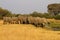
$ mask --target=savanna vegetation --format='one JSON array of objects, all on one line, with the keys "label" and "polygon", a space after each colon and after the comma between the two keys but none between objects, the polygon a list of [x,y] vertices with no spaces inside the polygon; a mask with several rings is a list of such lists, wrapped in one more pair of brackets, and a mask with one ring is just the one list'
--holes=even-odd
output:
[{"label": "savanna vegetation", "polygon": [[[3,19],[3,17],[17,17],[21,15],[26,16],[39,17],[43,18],[52,19],[60,20],[60,4],[54,3],[56,4],[50,4],[47,6],[48,12],[49,13],[40,13],[36,11],[33,12],[29,14],[21,14],[15,13],[15,14],[10,11],[6,9],[2,9],[4,8],[0,7],[0,19]],[[49,22],[51,23],[50,26],[53,27],[60,27],[60,23],[59,24],[54,22]],[[59,26],[57,26],[58,24]]]},{"label": "savanna vegetation", "polygon": [[[47,7],[48,8],[48,12],[47,13],[39,13],[40,12],[35,11],[29,14],[18,14],[18,13],[13,13],[12,12],[6,9],[4,9],[0,7],[0,40],[60,40],[60,4],[49,4]],[[43,24],[46,24],[46,25],[49,24],[48,26],[44,27],[41,28],[41,27],[34,27],[38,25],[38,26]],[[30,16],[28,17],[28,21],[26,21],[27,20],[27,16]],[[40,19],[40,20],[37,20],[37,19]],[[9,24],[6,24],[6,23],[9,23]],[[4,20],[5,22],[2,21]],[[31,18],[32,20],[30,20]],[[46,22],[46,20],[48,21]],[[31,24],[33,24],[32,26]],[[53,32],[52,30],[54,30]],[[17,17],[18,17],[18,20]],[[46,24],[46,23],[48,23]],[[4,17],[5,17],[5,18]],[[4,18],[4,19],[3,18]],[[2,19],[3,19],[3,20]],[[3,24],[4,23],[4,24]],[[39,24],[40,23],[40,24]],[[44,25],[45,26],[45,25]]]},{"label": "savanna vegetation", "polygon": [[40,17],[51,18],[60,19],[60,4],[54,3],[56,4],[50,4],[47,6],[48,12],[46,13],[40,13],[36,11],[33,12],[28,14],[23,14],[13,13],[10,11],[6,9],[2,9],[4,8],[0,7],[0,19],[2,19],[2,17],[7,16],[7,17],[11,17],[16,16],[16,17],[20,15],[32,16],[36,17]]},{"label": "savanna vegetation", "polygon": [[[0,19],[3,19],[3,17],[17,17],[21,15],[26,16],[39,17],[43,18],[52,19],[60,20],[60,4],[56,4],[58,3],[54,4],[50,4],[47,6],[48,12],[46,13],[40,13],[36,11],[33,12],[29,14],[21,14],[15,13],[15,14],[10,11],[6,9],[4,9],[0,7]],[[50,24],[52,28],[53,26],[51,25],[54,25],[55,28],[55,25],[58,25],[58,23],[54,23],[50,22],[52,24]],[[59,26],[60,28],[60,25]]]}]

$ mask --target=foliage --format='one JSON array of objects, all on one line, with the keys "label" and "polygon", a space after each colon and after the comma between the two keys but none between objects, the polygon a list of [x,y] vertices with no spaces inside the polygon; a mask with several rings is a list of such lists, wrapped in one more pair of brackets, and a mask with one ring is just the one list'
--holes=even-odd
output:
[{"label": "foliage", "polygon": [[7,16],[11,16],[12,15],[10,11],[6,10],[7,9],[0,8],[0,19],[2,19],[2,17]]},{"label": "foliage", "polygon": [[[36,11],[35,11],[30,14],[24,14],[22,15],[25,16],[30,16],[37,17],[41,17],[42,18],[43,17],[53,19],[51,18],[60,19],[60,15],[55,15],[55,16],[50,14],[49,12],[47,13],[40,13]],[[4,16],[11,17],[19,17],[17,16],[21,15],[23,14],[16,14],[14,12],[14,14],[10,12],[10,11],[6,9],[0,8],[0,18],[1,20]]]},{"label": "foliage", "polygon": [[60,12],[60,4],[55,3],[53,4],[49,4],[47,8],[48,8],[48,12],[52,15],[58,15]]},{"label": "foliage", "polygon": [[43,18],[41,17],[50,18],[54,18],[54,16],[52,16],[48,13],[39,13],[35,11],[36,12],[31,13],[30,15],[34,17],[40,17]]},{"label": "foliage", "polygon": [[57,15],[53,18],[60,20],[60,15]]},{"label": "foliage", "polygon": [[30,16],[37,17],[43,17],[43,14],[41,13],[39,13],[35,11],[29,15],[32,15]]},{"label": "foliage", "polygon": [[50,13],[45,13],[44,12],[43,17],[51,19],[54,17],[49,14]]}]

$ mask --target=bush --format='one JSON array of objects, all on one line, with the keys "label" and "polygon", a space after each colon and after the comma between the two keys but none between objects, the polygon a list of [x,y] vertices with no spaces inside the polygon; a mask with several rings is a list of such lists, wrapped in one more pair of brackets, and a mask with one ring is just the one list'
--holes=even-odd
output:
[{"label": "bush", "polygon": [[5,16],[9,17],[12,16],[12,13],[6,9],[0,8],[0,19],[1,19]]},{"label": "bush", "polygon": [[57,15],[53,18],[60,20],[60,15]]}]

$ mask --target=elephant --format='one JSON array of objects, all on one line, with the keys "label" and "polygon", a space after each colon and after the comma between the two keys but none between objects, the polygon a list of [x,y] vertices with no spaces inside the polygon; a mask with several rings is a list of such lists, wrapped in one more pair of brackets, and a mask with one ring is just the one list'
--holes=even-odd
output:
[{"label": "elephant", "polygon": [[44,27],[40,25],[43,23],[41,22],[41,18],[39,17],[34,17],[34,25],[37,27]]},{"label": "elephant", "polygon": [[34,24],[35,20],[34,22],[34,17],[30,16],[28,16],[27,20],[29,25],[30,24]]},{"label": "elephant", "polygon": [[20,24],[22,24],[22,16],[18,16],[19,25]]},{"label": "elephant", "polygon": [[28,23],[27,18],[29,17],[25,16],[18,16],[18,21],[22,24],[27,24]]},{"label": "elephant", "polygon": [[11,17],[3,17],[3,24],[8,24],[9,23],[10,25]]},{"label": "elephant", "polygon": [[27,16],[23,16],[22,21],[23,19],[23,24],[28,24],[28,17]]},{"label": "elephant", "polygon": [[17,24],[18,22],[18,18],[16,17],[3,17],[3,22],[4,20],[3,24],[9,24],[7,23],[12,24]]},{"label": "elephant", "polygon": [[20,16],[16,17],[3,17],[4,24],[8,24],[6,23],[13,24],[31,24],[36,26],[37,27],[41,27],[48,26],[49,23],[47,19],[45,18],[36,17],[28,16]]},{"label": "elephant", "polygon": [[36,26],[37,28],[38,25],[41,26],[41,22],[40,17],[35,17],[29,16],[28,19],[28,23]]},{"label": "elephant", "polygon": [[32,18],[33,22],[32,20],[33,24],[34,25],[37,27],[43,27],[48,25],[48,22],[46,18],[34,17]]},{"label": "elephant", "polygon": [[19,24],[18,19],[18,17],[11,17],[11,19],[10,23],[13,24]]},{"label": "elephant", "polygon": [[44,27],[46,27],[51,23],[45,18],[41,18],[41,21]]}]

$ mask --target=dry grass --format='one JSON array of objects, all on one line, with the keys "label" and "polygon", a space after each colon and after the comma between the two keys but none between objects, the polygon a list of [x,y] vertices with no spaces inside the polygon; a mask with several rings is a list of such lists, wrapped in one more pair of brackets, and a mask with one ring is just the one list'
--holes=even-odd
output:
[{"label": "dry grass", "polygon": [[[23,24],[5,24],[7,25],[0,24],[0,40],[60,40],[60,31],[53,31],[45,29],[39,28],[37,28],[32,25],[28,24],[29,25]],[[1,22],[0,21],[0,23],[1,23]]]},{"label": "dry grass", "polygon": [[0,25],[4,24],[3,23],[3,20],[0,20]]},{"label": "dry grass", "polygon": [[56,23],[60,23],[60,20],[56,20]]}]

